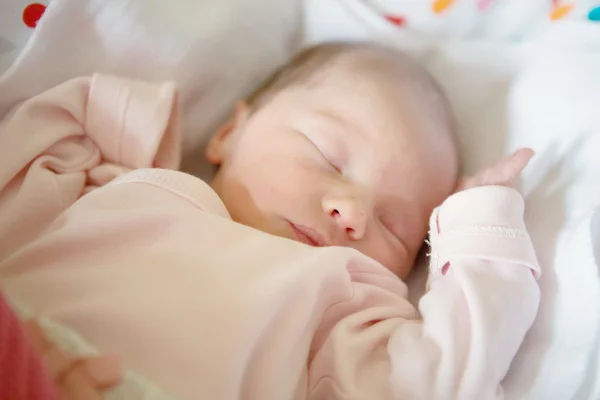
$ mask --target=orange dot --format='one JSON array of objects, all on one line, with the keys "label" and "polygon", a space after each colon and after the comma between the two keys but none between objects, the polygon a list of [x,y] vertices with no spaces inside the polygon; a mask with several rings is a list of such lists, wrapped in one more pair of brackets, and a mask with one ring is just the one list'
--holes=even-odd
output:
[{"label": "orange dot", "polygon": [[559,6],[555,7],[552,12],[550,16],[551,21],[556,21],[563,18],[569,14],[573,9],[574,8],[574,4],[566,4],[568,5]]},{"label": "orange dot", "polygon": [[433,2],[432,8],[433,12],[437,14],[444,12],[444,11],[455,3],[455,0],[437,0]]},{"label": "orange dot", "polygon": [[22,19],[26,26],[31,28],[35,28],[39,20],[42,16],[46,10],[46,6],[42,4],[38,3],[33,3],[25,7],[22,14]]}]

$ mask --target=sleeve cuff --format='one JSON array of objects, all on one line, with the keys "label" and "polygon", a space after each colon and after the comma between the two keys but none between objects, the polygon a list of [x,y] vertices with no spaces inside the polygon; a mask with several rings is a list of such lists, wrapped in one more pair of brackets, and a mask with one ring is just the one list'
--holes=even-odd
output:
[{"label": "sleeve cuff", "polygon": [[90,132],[105,158],[116,164],[132,169],[154,167],[177,169],[180,161],[180,144],[176,89],[174,83],[152,83],[99,74],[95,74],[92,79],[87,108],[86,131]]},{"label": "sleeve cuff", "polygon": [[450,197],[432,214],[430,222],[431,262],[432,275],[440,275],[445,265],[461,258],[474,258],[495,261],[499,261],[522,265],[531,269],[537,279],[541,273],[531,240],[526,230],[523,218],[524,212],[524,201],[521,195],[514,189],[498,186],[484,186],[460,192]]}]

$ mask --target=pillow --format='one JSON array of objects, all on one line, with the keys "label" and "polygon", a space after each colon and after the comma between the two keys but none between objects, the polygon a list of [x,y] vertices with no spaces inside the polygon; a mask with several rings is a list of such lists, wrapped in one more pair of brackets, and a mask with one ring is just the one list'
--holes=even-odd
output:
[{"label": "pillow", "polygon": [[[180,89],[180,102],[183,112],[182,124],[185,154],[192,155],[192,161],[204,159],[196,151],[225,117],[237,100],[243,97],[256,86],[277,66],[286,61],[295,50],[300,26],[300,0],[179,0],[166,2],[161,0],[51,0],[24,49],[13,64],[0,78],[0,118],[17,103],[74,77],[100,72],[154,81],[163,80],[175,81]],[[202,166],[191,163],[187,169],[197,169]],[[14,34],[22,38],[22,33],[17,32],[15,27]],[[2,28],[1,34],[8,35]],[[7,6],[2,3],[0,10]]]}]

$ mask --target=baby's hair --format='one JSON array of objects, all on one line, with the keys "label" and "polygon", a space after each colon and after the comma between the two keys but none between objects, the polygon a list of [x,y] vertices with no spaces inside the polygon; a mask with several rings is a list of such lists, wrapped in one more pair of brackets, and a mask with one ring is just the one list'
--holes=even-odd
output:
[{"label": "baby's hair", "polygon": [[393,76],[399,81],[399,90],[413,110],[419,113],[433,129],[447,131],[456,145],[456,138],[454,118],[450,106],[442,89],[426,69],[404,52],[378,44],[367,42],[331,42],[314,46],[301,51],[287,63],[277,70],[246,99],[251,112],[256,111],[278,93],[293,86],[318,84],[319,80],[326,77],[332,66],[341,65],[356,71],[364,76],[381,73]]}]

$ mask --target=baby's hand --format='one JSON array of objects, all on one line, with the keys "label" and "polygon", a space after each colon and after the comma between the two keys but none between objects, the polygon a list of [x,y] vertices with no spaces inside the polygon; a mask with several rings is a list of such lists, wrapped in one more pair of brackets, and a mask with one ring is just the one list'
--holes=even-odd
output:
[{"label": "baby's hand", "polygon": [[476,187],[492,185],[501,186],[512,186],[521,173],[528,164],[535,153],[532,149],[526,148],[522,148],[510,156],[504,158],[495,164],[486,168],[482,171],[471,177],[463,177],[460,181],[456,191],[460,191]]},{"label": "baby's hand", "polygon": [[101,400],[103,392],[119,383],[122,377],[122,371],[118,361],[113,357],[94,357],[72,358],[47,339],[39,325],[33,321],[25,323],[25,328],[31,340],[44,361],[54,382],[56,390],[61,400]]}]

